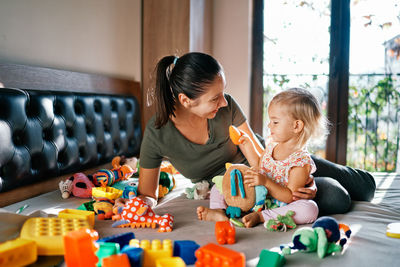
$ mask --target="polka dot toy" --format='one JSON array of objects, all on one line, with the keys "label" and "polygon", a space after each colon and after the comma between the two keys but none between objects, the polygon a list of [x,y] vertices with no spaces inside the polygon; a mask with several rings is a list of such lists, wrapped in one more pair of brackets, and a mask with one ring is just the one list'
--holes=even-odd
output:
[{"label": "polka dot toy", "polygon": [[143,200],[138,197],[134,197],[126,203],[122,211],[121,216],[121,221],[127,223],[118,225],[117,227],[122,227],[143,228],[150,227],[154,229],[158,224],[159,228],[158,232],[171,232],[173,228],[173,222],[174,218],[171,214],[166,214],[162,216],[156,215],[149,205],[144,202]]}]

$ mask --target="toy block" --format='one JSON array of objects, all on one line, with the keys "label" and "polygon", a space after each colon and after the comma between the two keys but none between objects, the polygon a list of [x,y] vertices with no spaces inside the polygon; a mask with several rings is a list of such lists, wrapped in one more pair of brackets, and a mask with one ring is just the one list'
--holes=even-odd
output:
[{"label": "toy block", "polygon": [[106,187],[93,187],[92,190],[92,196],[96,198],[105,198],[109,199],[114,200],[122,196],[123,191],[112,187],[108,187],[108,186]]},{"label": "toy block", "polygon": [[122,267],[129,267],[131,266],[127,255],[125,254],[117,254],[107,257],[103,258],[102,261],[102,266],[105,267],[117,267],[115,266]]},{"label": "toy block", "polygon": [[284,265],[286,261],[284,257],[280,254],[276,252],[268,251],[270,250],[263,249],[260,254],[259,259],[259,263],[258,261],[257,267],[280,267]]},{"label": "toy block", "polygon": [[156,259],[161,258],[168,257],[172,257],[172,241],[168,239],[163,240],[162,244],[161,241],[157,239],[153,240],[152,240],[151,244],[149,240],[142,240],[140,243],[138,239],[134,239],[130,241],[130,246],[136,247],[140,247],[144,250],[143,259],[143,267],[154,267]]},{"label": "toy block", "polygon": [[120,252],[120,248],[118,243],[104,242],[97,242],[97,243],[99,246],[99,248],[97,252],[96,251],[96,255],[99,259],[97,266],[102,266],[102,259],[112,255],[119,254]]},{"label": "toy block", "polygon": [[234,244],[235,242],[235,229],[233,225],[230,221],[218,221],[220,222],[216,222],[215,229],[215,235],[218,243],[221,244],[226,244],[226,243],[230,244]]},{"label": "toy block", "polygon": [[189,240],[176,240],[178,241],[174,241],[174,245],[173,256],[179,257],[182,258],[186,265],[191,265],[195,263],[196,262],[195,251],[200,247],[195,241]]},{"label": "toy block", "polygon": [[165,258],[160,258],[156,260],[156,267],[186,267],[186,265],[184,261],[179,257],[169,257]]},{"label": "toy block", "polygon": [[89,229],[79,229],[79,230],[68,232],[64,237],[64,242],[65,252],[64,257],[66,266],[83,267],[91,267],[96,266],[98,259],[95,253],[98,248],[98,244],[95,242],[98,238],[98,234],[95,230]]},{"label": "toy block", "polygon": [[129,246],[125,246],[121,251],[121,253],[123,253],[127,255],[129,259],[131,267],[132,266],[142,266],[142,262],[143,254],[144,252],[142,248]]},{"label": "toy block", "polygon": [[196,267],[210,266],[233,267],[245,267],[245,256],[244,254],[213,243],[208,244],[199,248],[195,253],[197,260],[195,264]]},{"label": "toy block", "polygon": [[30,264],[36,262],[37,258],[37,246],[35,242],[31,240],[27,240],[19,238],[12,240],[0,244],[0,266],[4,267],[25,266]]},{"label": "toy block", "polygon": [[87,211],[75,209],[64,209],[58,213],[58,217],[61,218],[78,218],[87,220],[92,229],[94,228],[95,219],[95,215],[93,211]]},{"label": "toy block", "polygon": [[130,240],[134,239],[135,237],[134,233],[132,232],[127,232],[125,233],[114,235],[100,239],[99,238],[98,242],[105,242],[118,243],[121,249],[122,249],[126,246],[129,245]]},{"label": "toy block", "polygon": [[91,228],[88,221],[83,219],[77,218],[68,218],[46,217],[35,217],[27,219],[23,225],[20,233],[20,237],[24,239],[31,240],[35,241],[37,245],[37,251],[38,255],[64,255],[64,247],[63,238],[67,233],[81,228],[85,228],[89,229]]}]

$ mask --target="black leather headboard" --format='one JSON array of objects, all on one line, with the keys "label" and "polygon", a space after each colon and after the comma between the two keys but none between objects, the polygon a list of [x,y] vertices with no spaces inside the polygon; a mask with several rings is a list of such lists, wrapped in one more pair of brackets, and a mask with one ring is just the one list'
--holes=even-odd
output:
[{"label": "black leather headboard", "polygon": [[97,94],[90,94],[70,92],[27,90],[0,88],[0,192],[61,175],[80,171],[84,169],[109,162],[115,155],[138,156],[141,140],[141,134],[140,111],[137,99],[132,96]]}]

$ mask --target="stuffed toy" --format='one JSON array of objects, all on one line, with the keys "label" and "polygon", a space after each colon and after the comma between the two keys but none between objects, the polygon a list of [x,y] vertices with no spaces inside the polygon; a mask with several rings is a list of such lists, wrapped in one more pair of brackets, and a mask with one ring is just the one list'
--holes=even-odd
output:
[{"label": "stuffed toy", "polygon": [[60,181],[59,185],[62,196],[64,199],[68,198],[71,194],[74,196],[82,198],[91,198],[92,194],[92,189],[94,185],[90,179],[89,178],[89,177],[82,173],[75,173],[75,174],[66,180],[64,181]]},{"label": "stuffed toy", "polygon": [[192,199],[198,200],[207,199],[209,195],[209,183],[206,181],[196,183],[193,187],[189,187],[185,189],[185,193],[187,198]]},{"label": "stuffed toy", "polygon": [[104,197],[99,197],[101,198],[95,198],[95,202],[93,203],[93,207],[94,211],[97,215],[98,220],[111,219],[113,215],[113,212],[114,200],[109,199]]},{"label": "stuffed toy", "polygon": [[162,216],[157,215],[147,203],[138,197],[134,197],[126,202],[120,214],[121,219],[113,224],[113,227],[122,227],[141,228],[150,227],[155,228],[158,224],[159,228],[158,232],[171,232],[173,228],[174,217],[170,214],[166,214]]},{"label": "stuffed toy", "polygon": [[217,188],[222,194],[228,206],[226,210],[227,216],[231,218],[240,217],[242,212],[255,211],[260,211],[264,205],[268,191],[264,186],[257,186],[253,187],[243,184],[243,175],[249,167],[243,164],[226,164],[227,171],[225,172],[224,176],[215,176],[212,181],[214,182]]},{"label": "stuffed toy", "polygon": [[[347,240],[346,238],[340,239],[341,235],[339,230],[343,230],[346,237],[350,237],[351,232],[348,226],[343,224],[338,224],[334,218],[325,216],[327,217],[322,217],[316,220],[312,227],[306,227],[296,230],[292,238],[293,246],[281,246],[282,253],[285,255],[288,255],[298,251],[307,252],[317,252],[319,258],[323,258],[327,255],[332,253],[341,251],[343,247]],[[339,240],[339,244],[337,243]]]},{"label": "stuffed toy", "polygon": [[271,219],[265,222],[264,223],[264,227],[269,230],[272,231],[284,231],[284,232],[288,229],[293,229],[297,226],[292,217],[295,215],[294,211],[290,210],[284,215],[278,215],[276,219]]}]

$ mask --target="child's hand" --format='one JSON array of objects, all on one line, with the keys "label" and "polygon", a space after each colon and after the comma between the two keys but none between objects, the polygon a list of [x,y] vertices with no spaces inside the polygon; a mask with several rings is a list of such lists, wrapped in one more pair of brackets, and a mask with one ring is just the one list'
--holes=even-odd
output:
[{"label": "child's hand", "polygon": [[243,145],[245,146],[250,144],[252,145],[253,143],[249,135],[245,132],[241,130],[239,130],[241,134],[239,139],[238,140],[239,144]]},{"label": "child's hand", "polygon": [[257,167],[252,167],[246,171],[244,175],[244,184],[246,184],[250,186],[254,186],[261,185],[266,186],[267,182],[269,178],[265,175],[260,173],[260,169]]}]

